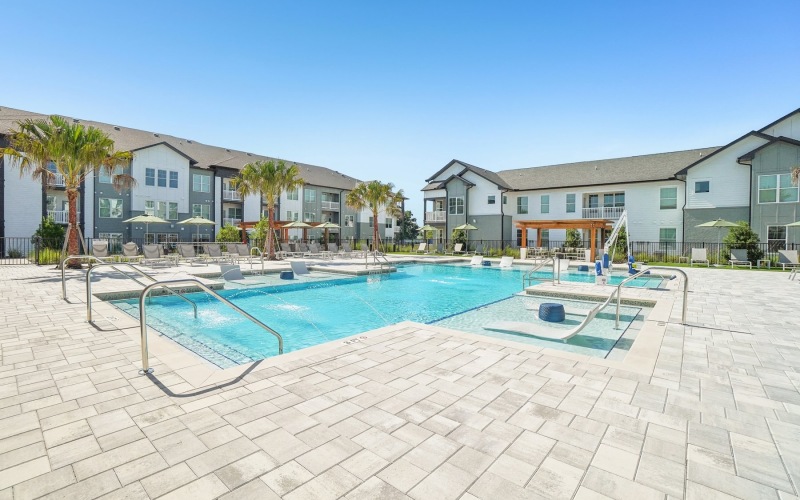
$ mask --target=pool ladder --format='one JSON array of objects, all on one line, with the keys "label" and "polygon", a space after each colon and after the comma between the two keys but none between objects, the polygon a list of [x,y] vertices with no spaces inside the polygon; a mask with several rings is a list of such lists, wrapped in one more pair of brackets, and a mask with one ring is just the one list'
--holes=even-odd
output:
[{"label": "pool ladder", "polygon": [[528,287],[532,286],[533,282],[538,281],[547,281],[547,278],[543,278],[535,277],[534,274],[549,264],[553,265],[553,279],[555,283],[555,278],[557,263],[553,257],[548,257],[537,264],[531,269],[523,275],[522,282],[522,287],[524,291]]}]

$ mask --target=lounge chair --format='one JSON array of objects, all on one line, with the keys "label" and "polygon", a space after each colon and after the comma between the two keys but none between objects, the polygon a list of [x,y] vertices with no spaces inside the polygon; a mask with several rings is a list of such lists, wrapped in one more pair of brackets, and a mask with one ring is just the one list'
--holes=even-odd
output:
[{"label": "lounge chair", "polygon": [[427,244],[428,243],[420,243],[416,253],[422,254],[426,254],[428,253]]},{"label": "lounge chair", "polygon": [[435,253],[440,254],[444,254],[444,246],[442,243],[438,243],[436,248]]},{"label": "lounge chair", "polygon": [[707,257],[707,248],[692,248],[691,253],[690,266],[693,266],[694,263],[705,263],[707,267],[711,264],[710,263]]},{"label": "lounge chair", "polygon": [[163,254],[162,246],[158,244],[146,244],[142,246],[143,256],[141,263],[152,267],[160,264],[168,266],[171,265],[169,261]]},{"label": "lounge chair", "polygon": [[459,254],[463,254],[465,253],[464,248],[464,244],[462,243],[458,243],[456,244],[455,244],[453,249],[451,253],[454,255]]},{"label": "lounge chair", "polygon": [[473,266],[481,266],[483,262],[483,256],[479,255],[476,255],[471,258],[470,265]]},{"label": "lounge chair", "polygon": [[746,266],[752,269],[752,262],[748,260],[747,249],[731,249],[731,256],[729,260],[731,267],[738,266]]},{"label": "lounge chair", "polygon": [[303,257],[322,257],[322,253],[317,243],[309,243],[307,248],[309,249],[303,254]]},{"label": "lounge chair", "polygon": [[483,252],[483,245],[481,244],[476,244],[475,248],[473,251],[469,252],[464,252],[467,254],[477,255],[481,255]]},{"label": "lounge chair", "polygon": [[122,254],[120,257],[121,260],[125,262],[136,262],[141,261],[142,257],[139,253],[138,245],[134,242],[129,242],[122,245]]},{"label": "lounge chair", "polygon": [[798,250],[779,250],[779,258],[778,262],[782,267],[783,270],[790,268],[800,267],[800,261],[798,258]]},{"label": "lounge chair", "polygon": [[96,240],[92,242],[92,255],[98,259],[104,262],[109,262],[113,261],[114,257],[110,255],[108,250],[109,244],[107,240]]},{"label": "lounge chair", "polygon": [[216,243],[211,243],[209,244],[204,244],[202,245],[204,252],[206,255],[206,262],[211,261],[219,263],[228,260],[223,254],[221,248],[220,244]]},{"label": "lounge chair", "polygon": [[331,259],[339,255],[339,249],[336,243],[329,243],[327,246],[327,253],[322,255],[325,257],[330,258],[332,258]]},{"label": "lounge chair", "polygon": [[260,259],[260,255],[254,255],[249,247],[247,243],[239,243],[237,244],[228,244],[228,249],[234,251],[229,253],[231,253],[237,262],[246,261],[251,264],[251,269],[254,261],[258,261]]},{"label": "lounge chair", "polygon": [[513,257],[511,256],[502,256],[500,262],[499,267],[502,268],[508,268],[512,267],[513,261]]},{"label": "lounge chair", "polygon": [[293,272],[295,276],[309,275],[310,273],[304,261],[291,261],[290,263]]},{"label": "lounge chair", "polygon": [[193,266],[197,262],[204,263],[202,264],[206,265],[205,259],[197,255],[193,244],[178,244],[177,247],[178,253],[180,257],[180,261],[184,261],[188,263]]},{"label": "lounge chair", "polygon": [[242,285],[251,286],[262,285],[265,284],[261,281],[244,278],[239,265],[233,264],[220,264],[221,276],[224,280],[234,282]]},{"label": "lounge chair", "polygon": [[354,251],[348,243],[342,243],[342,250],[340,253],[344,256],[350,258],[359,258],[364,256],[361,252]]}]

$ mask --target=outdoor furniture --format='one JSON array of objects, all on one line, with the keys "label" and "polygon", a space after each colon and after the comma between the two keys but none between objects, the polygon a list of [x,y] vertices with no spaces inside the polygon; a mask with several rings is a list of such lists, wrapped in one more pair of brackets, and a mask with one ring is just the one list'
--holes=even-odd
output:
[{"label": "outdoor furniture", "polygon": [[327,255],[326,253],[327,258],[331,258],[331,259],[339,255],[339,249],[336,243],[329,243],[327,249]]},{"label": "outdoor furniture", "polygon": [[179,256],[179,262],[184,261],[188,263],[192,266],[198,262],[206,266],[205,258],[197,255],[194,248],[194,245],[190,244],[178,244],[177,248]]},{"label": "outdoor furniture", "polygon": [[92,242],[92,255],[97,258],[104,262],[109,262],[113,261],[114,257],[109,254],[108,248],[109,244],[107,240],[96,240]]},{"label": "outdoor furniture", "polygon": [[229,261],[230,259],[223,255],[220,244],[214,243],[207,244],[202,245],[204,252],[206,255],[206,262],[213,261],[219,263],[225,261]]},{"label": "outdoor furniture", "polygon": [[761,268],[763,263],[767,269],[771,269],[771,259],[767,258],[765,259],[758,259],[757,262],[757,268]]},{"label": "outdoor furniture", "polygon": [[731,249],[731,256],[729,260],[731,267],[738,266],[747,266],[748,268],[752,268],[752,262],[747,259],[748,255],[746,249]]},{"label": "outdoor furniture", "polygon": [[428,254],[427,243],[422,242],[424,243],[420,243],[418,248],[416,252],[417,253],[424,254]]},{"label": "outdoor furniture", "polygon": [[511,256],[502,256],[499,265],[500,268],[508,268],[512,267],[513,261],[513,257]]},{"label": "outdoor furniture", "polygon": [[479,255],[478,255],[471,257],[470,265],[473,266],[482,266],[483,260],[483,256]]},{"label": "outdoor furniture", "polygon": [[291,261],[290,263],[292,271],[296,276],[306,275],[311,274],[307,267],[304,261]]},{"label": "outdoor furniture", "polygon": [[252,269],[252,264],[254,260],[259,260],[261,255],[254,255],[250,249],[247,243],[239,243],[237,244],[228,244],[229,251],[232,247],[235,252],[231,252],[232,258],[236,260],[236,262],[246,261],[250,263]]},{"label": "outdoor furniture", "polygon": [[134,242],[129,242],[122,245],[122,255],[120,256],[120,260],[126,262],[136,262],[141,261],[142,257],[139,253],[138,245]]},{"label": "outdoor furniture", "polygon": [[710,263],[707,257],[707,248],[692,248],[691,253],[690,266],[693,266],[694,263],[705,263],[707,267],[711,264]]},{"label": "outdoor furniture", "polygon": [[779,258],[778,265],[779,263],[784,271],[788,268],[800,267],[800,262],[798,259],[798,250],[779,250]]},{"label": "outdoor furniture", "polygon": [[142,246],[143,256],[141,263],[148,266],[153,267],[160,264],[168,266],[170,265],[169,260],[163,256],[163,251],[160,244],[146,244]]},{"label": "outdoor furniture", "polygon": [[445,254],[450,254],[452,255],[461,254],[465,253],[463,249],[464,245],[463,243],[456,243],[453,248],[450,252],[445,252]]}]

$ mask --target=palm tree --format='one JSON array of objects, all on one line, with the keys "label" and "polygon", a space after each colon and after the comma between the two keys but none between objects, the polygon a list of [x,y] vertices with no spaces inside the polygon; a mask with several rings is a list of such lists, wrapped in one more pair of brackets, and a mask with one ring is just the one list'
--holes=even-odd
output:
[{"label": "palm tree", "polygon": [[[3,149],[4,153],[17,158],[21,176],[29,175],[35,180],[47,180],[54,177],[54,172],[48,171],[48,165],[54,165],[56,173],[63,175],[68,202],[69,216],[68,222],[73,230],[69,232],[68,249],[70,255],[76,255],[79,251],[77,224],[77,199],[81,185],[87,177],[101,170],[111,176],[114,188],[118,191],[135,185],[135,180],[130,175],[115,172],[117,168],[129,165],[133,156],[131,152],[115,150],[113,141],[106,133],[99,129],[72,122],[60,116],[53,115],[46,119],[28,119],[17,123],[17,129],[10,132],[10,147]],[[69,262],[70,268],[80,268],[81,264],[77,259]]]},{"label": "palm tree", "polygon": [[792,168],[791,177],[792,181],[794,185],[796,185],[800,184],[800,166],[799,166]]},{"label": "palm tree", "polygon": [[402,190],[393,193],[394,185],[391,183],[384,184],[378,181],[371,181],[369,182],[361,182],[351,191],[346,196],[346,204],[357,211],[368,209],[371,211],[373,219],[373,251],[378,251],[378,214],[381,209],[385,209],[387,215],[396,217],[402,215],[399,205],[403,199],[403,194]]},{"label": "palm tree", "polygon": [[269,260],[275,260],[275,250],[272,244],[275,205],[282,192],[300,188],[304,183],[303,179],[299,177],[299,170],[296,165],[286,166],[283,161],[276,162],[270,161],[258,161],[245,165],[238,176],[233,180],[237,190],[243,197],[254,194],[263,196],[266,200],[268,211],[267,217],[268,221],[268,233],[265,239],[265,249]]}]

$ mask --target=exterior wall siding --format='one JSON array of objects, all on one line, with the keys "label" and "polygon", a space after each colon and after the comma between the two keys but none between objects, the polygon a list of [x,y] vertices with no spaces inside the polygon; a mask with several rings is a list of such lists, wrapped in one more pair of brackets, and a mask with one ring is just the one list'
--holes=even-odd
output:
[{"label": "exterior wall siding", "polygon": [[40,224],[42,216],[42,184],[31,179],[30,176],[20,177],[18,166],[19,162],[5,154],[4,159],[4,195],[5,237],[31,237]]},{"label": "exterior wall siding", "polygon": [[[751,200],[751,227],[759,236],[760,240],[766,242],[768,238],[767,226],[784,225],[800,220],[800,203],[760,203],[758,186],[759,176],[767,174],[790,174],[793,168],[800,166],[800,147],[791,144],[778,142],[773,144],[757,153],[752,162],[753,190]],[[787,228],[787,240],[791,243],[800,242],[800,228]],[[800,121],[797,125],[800,132]]]},{"label": "exterior wall siding", "polygon": [[[750,210],[749,206],[743,206],[739,207],[710,208],[692,209],[685,209],[684,214],[685,233],[684,236],[684,242],[716,242],[719,236],[719,230],[715,228],[698,228],[697,225],[720,218],[730,221],[735,222],[743,220],[748,222],[750,215]],[[724,239],[725,231],[723,228],[722,236]]]},{"label": "exterior wall siding", "polygon": [[[191,168],[190,171],[188,187],[189,193],[189,217],[193,216],[193,204],[209,205],[209,218],[218,224],[219,220],[216,215],[215,196],[214,185],[215,187],[215,180],[214,173],[210,170],[195,168]],[[200,175],[208,177],[209,192],[194,191],[194,175]],[[210,240],[214,240],[215,230],[216,226],[206,225],[199,226],[200,235],[206,235]],[[192,226],[193,234],[197,234],[197,228]]]}]

